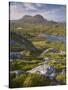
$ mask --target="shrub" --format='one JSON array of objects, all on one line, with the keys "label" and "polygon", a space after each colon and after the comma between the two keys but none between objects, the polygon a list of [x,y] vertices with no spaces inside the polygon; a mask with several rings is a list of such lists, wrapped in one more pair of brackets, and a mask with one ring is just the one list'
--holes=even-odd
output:
[{"label": "shrub", "polygon": [[23,84],[24,86],[24,87],[37,86],[45,86],[50,84],[50,80],[44,76],[43,76],[39,74],[33,74],[29,75],[25,80]]},{"label": "shrub", "polygon": [[16,78],[10,80],[10,88],[16,88],[23,87],[23,83],[25,79],[27,76],[28,75],[19,75],[21,76],[16,76]]},{"label": "shrub", "polygon": [[66,76],[62,74],[58,74],[56,77],[56,80],[61,84],[65,84],[66,82]]}]

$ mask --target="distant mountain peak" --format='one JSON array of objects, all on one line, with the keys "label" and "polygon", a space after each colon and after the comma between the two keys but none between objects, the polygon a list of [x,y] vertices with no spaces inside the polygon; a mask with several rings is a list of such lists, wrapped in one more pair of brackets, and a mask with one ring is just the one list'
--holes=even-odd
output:
[{"label": "distant mountain peak", "polygon": [[42,15],[38,14],[33,17],[35,18],[39,18],[44,19]]},{"label": "distant mountain peak", "polygon": [[46,20],[42,17],[44,16],[42,16],[40,14],[33,16],[27,15],[23,16],[22,21],[28,23],[28,22],[31,23],[42,23]]},{"label": "distant mountain peak", "polygon": [[21,19],[17,20],[13,20],[12,22],[17,23],[34,23],[32,24],[38,23],[39,25],[39,23],[43,24],[46,23],[50,23],[51,24],[56,22],[52,21],[49,21],[42,16],[43,15],[38,14],[33,16],[29,15],[24,15]]},{"label": "distant mountain peak", "polygon": [[25,15],[21,18],[28,18],[33,16],[27,15]]}]

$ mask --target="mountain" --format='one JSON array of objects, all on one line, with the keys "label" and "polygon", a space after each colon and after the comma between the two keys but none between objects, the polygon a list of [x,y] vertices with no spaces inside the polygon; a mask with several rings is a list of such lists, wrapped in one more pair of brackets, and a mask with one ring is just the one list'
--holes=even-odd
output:
[{"label": "mountain", "polygon": [[26,15],[21,18],[22,19],[16,20],[10,20],[11,23],[48,23],[49,21],[39,14],[34,16]]}]

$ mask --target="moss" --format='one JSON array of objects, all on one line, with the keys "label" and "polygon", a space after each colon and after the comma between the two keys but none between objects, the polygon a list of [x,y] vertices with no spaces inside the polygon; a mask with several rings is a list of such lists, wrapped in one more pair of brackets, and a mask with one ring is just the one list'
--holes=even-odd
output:
[{"label": "moss", "polygon": [[50,80],[46,77],[39,74],[32,74],[28,76],[24,82],[24,86],[26,87],[35,86],[46,86],[50,84]]},{"label": "moss", "polygon": [[56,80],[59,81],[60,84],[65,84],[66,82],[66,76],[62,74],[58,74],[56,77]]}]

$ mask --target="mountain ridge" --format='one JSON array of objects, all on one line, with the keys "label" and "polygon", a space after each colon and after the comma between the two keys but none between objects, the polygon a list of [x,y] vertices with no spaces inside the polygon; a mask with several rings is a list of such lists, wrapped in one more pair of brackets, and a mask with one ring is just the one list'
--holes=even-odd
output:
[{"label": "mountain ridge", "polygon": [[10,20],[11,23],[43,23],[41,24],[48,23],[58,23],[54,21],[50,21],[44,18],[42,15],[38,14],[33,16],[29,15],[24,15],[21,19],[15,20]]}]

